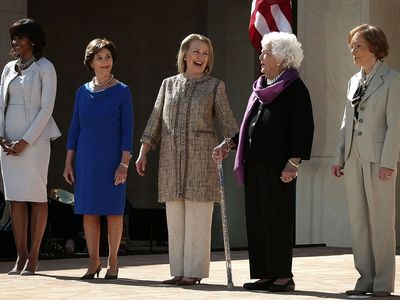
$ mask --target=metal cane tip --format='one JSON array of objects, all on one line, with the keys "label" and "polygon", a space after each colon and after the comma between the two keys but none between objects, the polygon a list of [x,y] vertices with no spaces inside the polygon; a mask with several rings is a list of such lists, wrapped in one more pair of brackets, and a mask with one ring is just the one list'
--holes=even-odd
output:
[{"label": "metal cane tip", "polygon": [[234,288],[234,284],[232,283],[228,283],[227,286],[228,289],[233,289]]}]

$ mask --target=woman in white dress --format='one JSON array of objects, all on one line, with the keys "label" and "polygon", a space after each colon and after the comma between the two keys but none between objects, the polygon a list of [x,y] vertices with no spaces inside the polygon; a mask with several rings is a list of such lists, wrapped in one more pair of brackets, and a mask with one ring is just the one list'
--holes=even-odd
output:
[{"label": "woman in white dress", "polygon": [[[52,63],[43,57],[43,51],[46,41],[43,29],[37,22],[31,19],[22,19],[13,24],[9,30],[12,48],[10,53],[16,60],[11,61],[5,66],[1,77],[0,92],[0,144],[2,149],[0,156],[5,195],[6,200],[10,202],[10,212],[15,243],[18,256],[14,268],[7,274],[12,275],[34,275],[38,265],[38,259],[41,241],[45,230],[48,212],[46,191],[48,168],[50,156],[50,141],[60,136],[60,132],[52,117],[56,91],[56,74]],[[31,203],[30,229],[31,237],[31,244],[28,248],[28,227],[29,213],[27,202]]]}]

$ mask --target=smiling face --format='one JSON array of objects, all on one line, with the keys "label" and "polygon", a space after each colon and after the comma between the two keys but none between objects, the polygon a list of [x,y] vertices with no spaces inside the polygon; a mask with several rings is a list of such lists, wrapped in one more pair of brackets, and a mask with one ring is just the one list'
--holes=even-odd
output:
[{"label": "smiling face", "polygon": [[98,76],[104,77],[106,76],[110,76],[113,65],[113,58],[111,53],[110,50],[104,47],[94,55],[91,65],[97,77]]},{"label": "smiling face", "polygon": [[260,62],[261,66],[261,73],[265,75],[268,79],[272,79],[278,75],[282,70],[282,66],[281,62],[276,56],[272,54],[271,45],[267,45],[267,47],[263,49],[261,54],[259,57]]},{"label": "smiling face", "polygon": [[374,53],[372,52],[371,51],[368,43],[365,39],[363,35],[359,33],[356,33],[353,37],[349,45],[353,59],[354,64],[355,64],[367,70],[371,69],[375,63],[377,59]]},{"label": "smiling face", "polygon": [[190,45],[190,46],[185,55],[184,59],[186,66],[185,74],[188,76],[199,76],[203,74],[207,66],[209,58],[209,49],[208,44],[204,42],[199,40],[193,40]]},{"label": "smiling face", "polygon": [[33,48],[32,43],[28,36],[24,35],[22,36],[13,36],[12,41],[12,46],[14,50],[17,54],[20,57],[25,60],[30,58],[33,54]]}]

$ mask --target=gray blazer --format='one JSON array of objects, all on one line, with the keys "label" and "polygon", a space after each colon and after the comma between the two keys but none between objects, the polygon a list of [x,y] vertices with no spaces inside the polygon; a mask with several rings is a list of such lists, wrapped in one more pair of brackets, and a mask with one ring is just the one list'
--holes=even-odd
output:
[{"label": "gray blazer", "polygon": [[[399,157],[400,145],[400,74],[389,67],[386,63],[382,62],[371,81],[362,100],[359,105],[359,116],[357,124],[357,131],[360,156],[369,162],[378,163],[381,167],[385,167],[396,170]],[[344,115],[339,135],[338,144],[334,161],[334,165],[339,165],[343,167],[349,155],[353,136],[354,126],[354,107],[350,104],[354,94],[359,84],[362,75],[361,71],[351,78],[348,84],[347,99]]]},{"label": "gray blazer", "polygon": [[[57,139],[61,134],[52,116],[53,109],[55,101],[57,82],[56,73],[53,64],[44,57],[32,63],[31,67],[21,72],[26,76],[23,87],[26,115],[26,123],[30,124],[22,138],[30,144],[34,143],[38,139]],[[5,112],[8,101],[8,88],[10,83],[18,74],[15,70],[16,59],[6,65],[1,76],[0,91],[0,136],[4,138],[5,118]]]}]

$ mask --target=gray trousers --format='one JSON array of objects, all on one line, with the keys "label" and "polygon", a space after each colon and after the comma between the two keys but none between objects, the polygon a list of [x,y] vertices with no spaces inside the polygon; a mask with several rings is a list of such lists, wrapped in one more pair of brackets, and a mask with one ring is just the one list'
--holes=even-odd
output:
[{"label": "gray trousers", "polygon": [[188,201],[179,200],[175,201],[170,201],[166,202],[166,208],[168,232],[169,256],[171,276],[179,276],[201,278],[205,278],[209,277],[211,237],[211,228],[214,203],[210,202]]},{"label": "gray trousers", "polygon": [[361,158],[359,154],[357,142],[357,136],[354,136],[349,158],[346,162],[344,171],[347,194],[350,221],[352,229],[352,236],[354,259],[355,266],[360,275],[355,287],[356,290],[371,292],[374,291],[385,291],[390,292],[394,291],[396,238],[395,229],[395,194],[396,170],[389,180],[380,180],[378,174],[380,168],[379,163],[372,163]]}]

